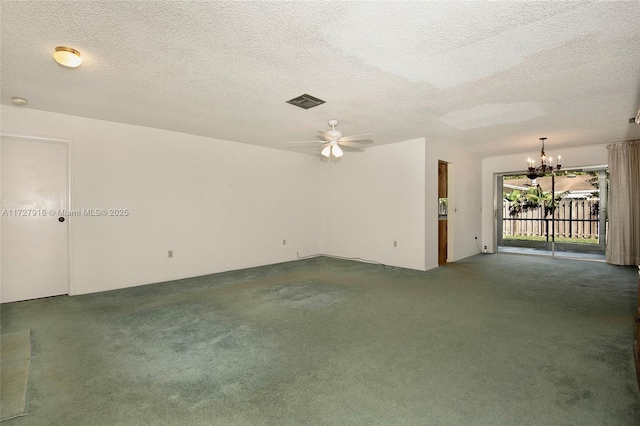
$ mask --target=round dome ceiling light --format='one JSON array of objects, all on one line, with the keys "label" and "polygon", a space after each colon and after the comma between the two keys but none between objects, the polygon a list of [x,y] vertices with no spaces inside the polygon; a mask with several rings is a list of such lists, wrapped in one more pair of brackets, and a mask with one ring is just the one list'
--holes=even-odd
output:
[{"label": "round dome ceiling light", "polygon": [[75,68],[79,66],[82,62],[80,52],[72,48],[61,46],[57,46],[53,55],[56,62],[66,67]]},{"label": "round dome ceiling light", "polygon": [[27,99],[20,97],[12,97],[12,103],[17,106],[26,106],[28,102]]}]

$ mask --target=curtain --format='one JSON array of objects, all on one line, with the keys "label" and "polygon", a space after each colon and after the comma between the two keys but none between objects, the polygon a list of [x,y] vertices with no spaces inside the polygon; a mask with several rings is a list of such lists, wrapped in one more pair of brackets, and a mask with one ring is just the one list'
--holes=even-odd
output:
[{"label": "curtain", "polygon": [[606,252],[607,262],[618,265],[640,265],[640,140],[639,140],[611,144],[607,146],[609,163],[609,179],[610,183],[608,217],[609,221],[608,238]]}]

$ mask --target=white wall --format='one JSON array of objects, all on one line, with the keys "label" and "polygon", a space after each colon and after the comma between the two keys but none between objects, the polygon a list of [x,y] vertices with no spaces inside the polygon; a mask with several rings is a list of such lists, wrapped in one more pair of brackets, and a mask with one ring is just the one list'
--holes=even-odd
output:
[{"label": "white wall", "polygon": [[[394,144],[372,147],[361,153],[346,153],[338,163],[324,165],[320,177],[322,188],[321,251],[325,254],[368,259],[391,265],[421,270],[425,269],[424,241],[425,235],[425,189],[424,138]],[[392,246],[397,240],[397,247]]]},{"label": "white wall", "polygon": [[[77,117],[3,105],[1,109],[2,133],[72,139],[73,167],[72,209],[94,208],[128,208],[129,217],[80,217],[71,219],[74,294],[94,292],[297,259],[296,252],[315,253],[319,251],[317,225],[320,220],[319,169],[322,165],[315,157],[232,142],[155,129]],[[174,249],[174,259],[168,259],[166,252]]]},{"label": "white wall", "polygon": [[[478,247],[481,229],[481,158],[449,144],[426,141],[421,138],[399,143],[368,148],[364,153],[345,155],[338,164],[324,166],[322,182],[323,203],[321,248],[324,254],[364,258],[391,265],[421,270],[438,267],[438,159],[449,163],[449,250],[448,261],[455,261],[479,253]],[[398,241],[398,246],[393,248],[393,241]]]},{"label": "white wall", "polygon": [[436,141],[427,141],[425,152],[426,173],[425,178],[426,203],[425,214],[426,234],[425,243],[426,269],[438,267],[438,160],[449,163],[448,168],[448,262],[456,261],[469,256],[477,254],[479,241],[475,239],[476,234],[480,239],[481,229],[481,179],[481,158],[477,156],[446,142]]},{"label": "white wall", "polygon": [[[496,252],[495,221],[494,212],[497,207],[496,202],[502,203],[502,195],[496,198],[496,180],[495,175],[499,173],[525,173],[527,165],[527,158],[537,159],[539,165],[540,150],[501,156],[488,157],[482,160],[482,244],[487,246],[489,252]],[[560,154],[562,158],[561,167],[567,169],[607,165],[608,159],[606,145],[593,145],[587,146],[559,149],[553,149],[547,146],[545,152],[554,159]]]},{"label": "white wall", "polygon": [[[79,217],[70,219],[72,246],[72,294],[83,294],[298,259],[296,255],[324,254],[369,259],[391,265],[421,270],[437,267],[437,160],[449,161],[450,224],[449,261],[455,261],[479,252],[473,236],[480,233],[481,159],[448,144],[427,142],[424,138],[370,148],[362,153],[348,153],[338,163],[324,164],[312,156],[162,130],[7,106],[1,106],[2,134],[29,135],[72,140],[73,160],[72,209],[125,208],[130,210],[129,217]],[[174,259],[167,259],[167,250],[174,250]]]}]

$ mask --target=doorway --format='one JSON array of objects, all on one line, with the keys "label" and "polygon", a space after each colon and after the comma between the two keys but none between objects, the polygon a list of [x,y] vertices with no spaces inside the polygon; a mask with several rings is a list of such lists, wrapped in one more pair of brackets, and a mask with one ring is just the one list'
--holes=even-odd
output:
[{"label": "doorway", "polygon": [[438,265],[441,266],[447,264],[448,244],[448,163],[442,161],[438,161]]},{"label": "doorway", "polygon": [[69,225],[67,212],[69,208],[69,143],[55,140],[1,136],[0,141],[0,153],[2,214],[0,228],[1,251],[0,302],[4,303],[65,294],[69,294]]}]

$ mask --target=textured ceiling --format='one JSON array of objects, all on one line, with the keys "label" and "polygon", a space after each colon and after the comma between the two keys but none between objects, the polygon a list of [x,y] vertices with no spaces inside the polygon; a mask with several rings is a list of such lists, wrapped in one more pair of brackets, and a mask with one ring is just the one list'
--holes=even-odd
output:
[{"label": "textured ceiling", "polygon": [[[536,150],[539,136],[548,136],[547,149],[640,138],[640,126],[627,122],[640,108],[640,1],[616,2],[297,2],[213,2],[1,1],[1,102],[10,105],[12,95],[28,98],[29,108],[160,128],[282,149],[294,149],[285,142],[312,139],[330,118],[338,118],[343,134],[374,132],[376,145],[426,137],[429,143],[456,143],[483,155]],[[65,69],[54,62],[51,54],[59,44],[79,49],[85,62],[77,69]],[[322,99],[327,103],[306,111],[284,102],[305,92]]]}]

